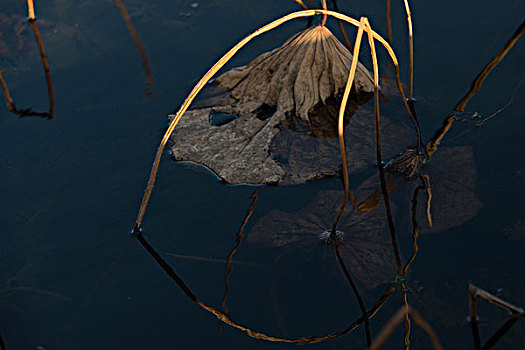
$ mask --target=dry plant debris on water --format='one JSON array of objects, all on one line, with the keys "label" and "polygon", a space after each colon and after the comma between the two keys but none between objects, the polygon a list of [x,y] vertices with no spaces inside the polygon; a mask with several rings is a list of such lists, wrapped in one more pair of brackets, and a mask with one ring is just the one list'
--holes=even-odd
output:
[{"label": "dry plant debris on water", "polygon": [[[178,111],[172,118],[170,124],[161,141],[156,154],[142,201],[137,216],[133,230],[133,235],[139,235],[147,206],[153,190],[163,151],[172,133],[182,118],[197,95],[206,85],[210,80],[241,48],[254,38],[261,34],[277,27],[286,22],[296,18],[307,17],[317,15],[331,16],[345,21],[351,24],[362,28],[363,24],[363,19],[361,22],[342,14],[336,12],[324,10],[308,10],[289,14],[259,29],[242,40],[229,51],[203,76],[190,93]],[[370,37],[378,41],[384,46],[393,62],[397,74],[399,71],[399,67],[397,59],[390,45],[378,34],[370,28],[366,28]],[[357,59],[354,54],[352,62],[352,67],[349,81],[353,79],[353,72],[357,63]],[[405,100],[403,91],[400,83],[398,80],[398,87],[403,98],[404,105],[413,120]],[[347,97],[349,92],[346,88],[342,105],[345,106],[345,94]],[[418,144],[421,144],[421,136],[418,128]],[[342,116],[340,112],[339,121],[339,125],[341,125]],[[344,147],[342,147],[342,156],[345,158]],[[348,171],[344,163],[343,172]],[[348,187],[345,180],[345,192]],[[352,83],[347,82],[347,87]],[[339,137],[340,141],[342,137],[340,133]]]},{"label": "dry plant debris on water", "polygon": [[[288,169],[271,155],[274,138],[286,129],[288,123],[293,122],[299,128],[311,130],[331,124],[317,116],[328,103],[333,104],[343,91],[348,77],[352,55],[325,26],[319,25],[294,35],[277,49],[264,53],[245,66],[233,69],[219,76],[214,83],[227,90],[226,102],[211,108],[190,111],[172,135],[173,145],[171,150],[176,160],[189,160],[205,165],[229,183],[275,183],[287,180],[292,176],[299,182],[311,179],[295,175],[295,170],[301,173],[300,169]],[[374,88],[372,78],[366,68],[359,63],[354,86],[357,93],[372,93]],[[210,125],[210,120],[218,113],[224,113],[230,116],[229,123]],[[333,172],[333,164],[331,168],[322,168],[317,171],[319,175]],[[331,117],[332,133],[336,135],[335,118]],[[312,173],[312,178],[318,177]]]}]

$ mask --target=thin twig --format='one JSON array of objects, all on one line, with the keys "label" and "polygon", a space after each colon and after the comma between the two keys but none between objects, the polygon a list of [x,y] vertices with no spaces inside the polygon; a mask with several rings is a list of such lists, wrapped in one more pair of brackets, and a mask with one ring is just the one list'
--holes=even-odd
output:
[{"label": "thin twig", "polygon": [[240,246],[243,240],[244,236],[244,229],[253,213],[255,209],[255,205],[258,199],[258,193],[261,188],[260,186],[252,193],[251,197],[252,201],[250,205],[239,229],[236,235],[236,243],[234,247],[228,256],[226,266],[225,268],[226,274],[224,278],[225,286],[225,290],[222,303],[222,308],[225,313],[228,313],[227,302],[227,298],[230,287],[230,277],[233,270],[233,258],[235,254]]},{"label": "thin twig", "polygon": [[515,306],[504,300],[495,296],[484,290],[471,284],[469,286],[469,292],[473,295],[481,297],[491,303],[507,311],[512,315],[524,316],[525,314],[524,310],[522,308]]}]

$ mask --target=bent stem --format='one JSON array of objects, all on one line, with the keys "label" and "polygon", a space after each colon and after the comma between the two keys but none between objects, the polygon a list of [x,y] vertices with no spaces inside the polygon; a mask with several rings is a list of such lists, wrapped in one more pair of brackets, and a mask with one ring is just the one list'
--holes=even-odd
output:
[{"label": "bent stem", "polygon": [[8,87],[2,75],[2,71],[0,71],[0,85],[2,86],[2,90],[7,106],[11,113],[18,115],[19,117],[34,116],[43,117],[49,119],[53,118],[55,111],[55,106],[54,91],[50,71],[49,64],[41,37],[37,26],[33,0],[27,0],[28,10],[28,20],[33,30],[44,70],[48,93],[49,103],[49,108],[48,112],[36,112],[29,109],[17,109],[11,96],[10,95]]},{"label": "bent stem", "polygon": [[[140,233],[147,206],[153,190],[163,151],[174,129],[197,95],[214,75],[244,46],[254,38],[281,25],[286,22],[296,18],[309,17],[316,15],[328,15],[347,22],[357,27],[360,27],[360,22],[352,18],[334,11],[316,9],[291,13],[272,22],[262,27],[243,39],[229,51],[218,61],[216,62],[194,87],[176,114],[172,116],[172,120],[161,141],[157,151],[139,210],[133,230],[133,235]],[[398,61],[391,46],[377,33],[371,30],[373,37],[383,45],[389,54],[396,68],[396,72],[399,73]],[[409,116],[412,116],[404,98],[403,100]],[[402,87],[399,80],[398,86],[403,96]],[[419,132],[417,137],[421,139]]]},{"label": "bent stem", "polygon": [[372,318],[382,307],[394,291],[393,287],[389,286],[385,292],[365,315],[356,320],[345,329],[341,331],[327,334],[323,336],[310,336],[295,338],[287,338],[271,336],[255,330],[236,322],[223,312],[213,307],[208,305],[197,298],[181,278],[173,269],[147,241],[140,231],[135,236],[145,250],[154,258],[158,265],[162,267],[166,274],[174,281],[187,297],[193,301],[197,305],[204,310],[214,315],[217,319],[226,324],[245,333],[247,335],[253,338],[263,340],[274,342],[289,343],[306,344],[317,343],[336,338],[348,334],[357,328],[368,319]]}]

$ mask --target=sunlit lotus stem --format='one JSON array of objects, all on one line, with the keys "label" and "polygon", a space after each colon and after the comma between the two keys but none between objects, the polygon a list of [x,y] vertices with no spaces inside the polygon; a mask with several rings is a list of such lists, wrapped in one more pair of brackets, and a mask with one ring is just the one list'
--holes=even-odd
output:
[{"label": "sunlit lotus stem", "polygon": [[35,14],[33,0],[29,0],[27,1],[28,5],[28,19],[30,20],[34,20],[35,18]]},{"label": "sunlit lotus stem", "polygon": [[413,100],[413,70],[414,60],[413,55],[414,57],[413,42],[413,29],[412,24],[411,13],[409,5],[408,0],[404,0],[405,9],[407,14],[407,18],[409,37],[409,100]]},{"label": "sunlit lotus stem", "polygon": [[[279,26],[286,22],[296,18],[306,17],[325,14],[345,21],[355,26],[360,27],[360,22],[352,18],[337,12],[317,9],[295,12],[282,17],[262,27],[243,39],[229,51],[216,63],[209,70],[194,87],[175,115],[172,115],[171,123],[165,133],[158,148],[145,191],[133,230],[134,235],[140,233],[143,220],[146,210],[155,182],[163,151],[174,129],[197,95],[214,75],[244,46],[254,38]],[[373,37],[383,45],[389,54],[398,72],[398,62],[393,50],[386,40],[372,30]],[[401,85],[397,84],[403,97],[404,96]],[[411,115],[405,100],[406,111]]]},{"label": "sunlit lotus stem", "polygon": [[303,9],[308,10],[308,8],[304,3],[302,0],[295,0],[295,2],[299,4]]},{"label": "sunlit lotus stem", "polygon": [[[345,144],[344,139],[344,118],[346,107],[357,68],[359,52],[361,44],[363,32],[365,27],[366,19],[365,17],[361,17],[359,24],[358,31],[354,45],[353,56],[348,78],[342,98],[338,118],[338,136],[341,155],[344,186],[344,197],[332,228],[332,233],[336,232],[337,225],[340,219],[350,195],[349,186],[349,178]],[[351,202],[355,202],[354,197]]]}]

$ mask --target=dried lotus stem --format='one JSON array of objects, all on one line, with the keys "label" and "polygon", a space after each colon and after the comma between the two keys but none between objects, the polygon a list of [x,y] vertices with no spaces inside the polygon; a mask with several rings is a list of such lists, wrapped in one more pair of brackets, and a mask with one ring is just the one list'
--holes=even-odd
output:
[{"label": "dried lotus stem", "polygon": [[150,65],[145,49],[131,21],[129,14],[125,5],[121,0],[114,0],[114,5],[118,8],[125,23],[127,29],[131,37],[139,52],[140,57],[142,62],[142,69],[146,76],[146,87],[145,94],[149,97],[153,96],[152,95],[153,77],[152,79],[153,72]]},{"label": "dried lotus stem", "polygon": [[55,106],[54,91],[51,77],[49,64],[41,37],[36,23],[36,19],[33,1],[31,0],[27,0],[28,8],[28,20],[33,30],[44,70],[48,93],[49,103],[49,112],[36,112],[29,109],[17,109],[12,98],[11,98],[7,84],[0,73],[0,85],[2,85],[2,89],[6,102],[7,106],[12,113],[16,114],[20,117],[34,116],[47,118],[48,119],[52,119],[55,111]]},{"label": "dried lotus stem", "polygon": [[29,0],[27,1],[28,7],[28,20],[35,20],[35,14],[33,0]]},{"label": "dried lotus stem", "polygon": [[501,62],[516,43],[525,32],[525,21],[523,21],[511,37],[493,58],[482,70],[471,83],[470,89],[464,97],[458,102],[454,108],[454,113],[446,117],[441,127],[426,145],[427,154],[431,157],[439,146],[442,140],[451,128],[456,119],[460,113],[464,112],[467,105],[470,100],[481,88],[484,81],[495,67]]},{"label": "dried lotus stem", "polygon": [[304,3],[302,0],[295,0],[295,2],[299,4],[303,9],[308,10],[308,8]]},{"label": "dried lotus stem", "polygon": [[4,71],[0,70],[0,84],[2,87],[2,92],[3,92],[7,107],[12,113],[16,113],[16,109],[13,100],[11,96],[7,85],[4,79],[2,74],[3,72]]},{"label": "dried lotus stem", "polygon": [[344,117],[346,106],[354,79],[357,67],[360,47],[363,33],[365,26],[365,22],[366,18],[362,16],[359,26],[354,46],[353,56],[348,78],[341,102],[338,119],[338,136],[341,155],[344,186],[344,197],[336,217],[333,224],[331,233],[335,236],[336,229],[349,197],[354,205],[356,201],[352,194],[350,198],[349,183],[349,178],[344,137]]},{"label": "dried lotus stem", "polygon": [[395,230],[395,226],[393,220],[390,203],[388,195],[388,190],[386,182],[382,159],[380,120],[379,97],[379,70],[374,40],[370,24],[367,18],[365,18],[365,31],[367,32],[369,44],[371,51],[372,61],[374,76],[374,113],[376,133],[376,154],[377,164],[379,171],[382,192],[387,215],[388,222],[398,270],[398,272],[401,272],[401,261]]},{"label": "dried lotus stem", "polygon": [[[326,12],[323,16],[322,23],[321,21],[321,26],[324,26],[326,23],[327,19],[327,15]],[[326,11],[327,9],[326,0],[321,0],[321,4],[323,9],[324,10]]]},{"label": "dried lotus stem", "polygon": [[[346,44],[347,44],[349,50],[352,51],[353,51],[353,47],[344,28],[344,24],[343,24],[342,20],[338,19],[338,24],[340,28],[342,34]],[[337,5],[337,1],[336,0],[332,0],[333,6],[336,12],[340,12]]]},{"label": "dried lotus stem", "polygon": [[334,339],[352,332],[368,319],[372,318],[384,304],[395,290],[392,286],[387,287],[385,292],[367,312],[365,316],[362,316],[351,324],[345,330],[327,334],[323,336],[308,336],[297,338],[285,338],[272,336],[255,330],[236,322],[223,312],[205,303],[199,299],[197,297],[174,270],[146,240],[140,231],[136,236],[137,239],[150,255],[154,258],[158,265],[162,267],[167,275],[173,280],[188,298],[201,308],[214,316],[223,323],[243,332],[250,337],[257,339],[273,342],[287,343],[306,344],[318,343],[328,340]]},{"label": "dried lotus stem", "polygon": [[[41,37],[36,24],[36,19],[30,19],[29,20],[31,24],[39,50],[44,70],[47,85],[49,101],[49,111],[47,115],[47,119],[52,119],[54,115],[55,110],[55,106],[54,91],[51,77],[49,63],[45,51]],[[33,16],[34,18],[34,11]]]},{"label": "dried lotus stem", "polygon": [[407,14],[407,18],[409,38],[409,97],[408,97],[411,102],[413,99],[413,67],[414,63],[413,36],[413,29],[412,24],[411,13],[409,5],[408,0],[404,0],[405,9]]}]

